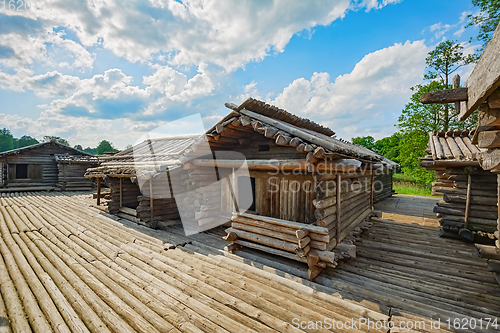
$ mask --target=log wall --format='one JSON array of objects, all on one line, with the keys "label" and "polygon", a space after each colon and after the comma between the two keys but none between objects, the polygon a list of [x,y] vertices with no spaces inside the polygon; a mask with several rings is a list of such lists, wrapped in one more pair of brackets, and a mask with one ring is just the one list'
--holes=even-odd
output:
[{"label": "log wall", "polygon": [[443,191],[451,190],[449,189],[453,188],[453,181],[448,179],[450,175],[445,173],[446,169],[442,168],[444,169],[435,170],[437,181],[432,183],[432,195],[435,196],[441,196],[445,193]]},{"label": "log wall", "polygon": [[374,203],[381,201],[393,195],[393,170],[391,169],[385,168],[381,171],[376,172],[374,183]]},{"label": "log wall", "polygon": [[[452,187],[442,187],[438,189],[443,193],[443,199],[439,201],[434,208],[434,212],[438,214],[439,220],[443,230],[442,233],[450,231],[456,233],[461,229],[465,228],[471,231],[480,231],[490,233],[497,231],[498,225],[498,192],[497,177],[490,172],[481,170],[478,173],[471,175],[471,181],[470,192],[468,195],[468,176],[463,168],[450,168],[445,170],[444,174],[448,175],[448,180],[452,182]],[[466,211],[468,211],[468,222],[466,225]],[[470,205],[467,210],[467,203]]]},{"label": "log wall", "polygon": [[108,202],[108,209],[111,214],[117,214],[121,206],[136,209],[139,203],[138,198],[141,194],[140,187],[136,184],[131,182],[130,178],[121,178],[122,185],[122,192],[121,205],[120,204],[120,178],[112,177],[106,178],[106,182],[111,189],[111,201]]},{"label": "log wall", "polygon": [[[183,183],[183,179],[178,175],[170,176],[166,173],[157,174],[152,179],[143,183],[140,189],[142,194],[138,198],[138,205],[136,209],[137,216],[142,224],[152,228],[165,228],[172,224],[176,224],[180,222],[180,215],[175,198],[175,194],[185,192],[186,187]],[[151,210],[151,202],[153,207]]]},{"label": "log wall", "polygon": [[70,163],[61,161],[57,163],[58,175],[58,181],[57,186],[62,190],[90,190],[95,187],[95,178],[85,178],[84,176],[86,169],[94,165],[90,163],[78,163],[72,162]]}]

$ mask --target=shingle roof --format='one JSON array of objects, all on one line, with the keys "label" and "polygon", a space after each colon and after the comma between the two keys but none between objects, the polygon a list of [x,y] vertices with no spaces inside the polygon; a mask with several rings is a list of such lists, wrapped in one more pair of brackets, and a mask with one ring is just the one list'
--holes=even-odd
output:
[{"label": "shingle roof", "polygon": [[467,161],[477,161],[477,157],[479,156],[480,150],[477,146],[472,143],[473,133],[468,130],[451,130],[446,132],[442,131],[435,131],[429,133],[428,149],[426,150],[428,157],[434,160],[444,160]]}]

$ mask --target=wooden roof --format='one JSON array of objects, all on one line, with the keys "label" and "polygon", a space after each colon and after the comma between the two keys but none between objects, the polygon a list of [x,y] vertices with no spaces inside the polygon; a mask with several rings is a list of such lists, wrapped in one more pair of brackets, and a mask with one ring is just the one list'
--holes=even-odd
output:
[{"label": "wooden roof", "polygon": [[[254,99],[248,99],[239,106],[231,103],[226,103],[226,106],[234,111],[228,115],[206,132],[209,137],[213,137],[218,135],[227,128],[226,126],[236,120],[245,123],[249,121],[255,131],[264,135],[269,132],[274,133],[271,137],[277,140],[279,136],[295,139],[292,145],[299,143],[307,144],[307,152],[313,152],[315,157],[322,158],[334,158],[338,157],[356,159],[369,162],[386,164],[387,163],[382,156],[362,146],[351,143],[345,140],[329,136],[335,134],[331,130],[307,120],[294,116],[287,112],[265,103]],[[299,145],[296,146],[299,150],[303,148]]]},{"label": "wooden roof", "polygon": [[285,110],[258,100],[252,98],[248,98],[234,110],[238,112],[243,109],[249,110],[262,115],[305,129],[311,130],[315,132],[320,133],[327,136],[332,136],[336,133],[329,128],[316,123],[308,119],[299,117]]},{"label": "wooden roof", "polygon": [[98,162],[98,158],[97,156],[89,155],[81,155],[59,154],[55,154],[54,157],[56,162],[61,163],[82,163],[97,164]]},{"label": "wooden roof", "polygon": [[127,175],[134,176],[140,168],[144,172],[164,170],[180,165],[179,157],[188,149],[199,136],[181,136],[177,137],[171,137],[155,139],[148,139],[134,146],[112,155],[99,157],[100,165],[96,168],[87,169],[86,176],[108,175],[109,176]]},{"label": "wooden roof", "polygon": [[473,135],[469,130],[451,130],[447,132],[441,131],[430,132],[429,135],[428,149],[426,151],[428,155],[427,157],[433,160],[465,161],[477,161],[481,151],[476,145],[472,143]]},{"label": "wooden roof", "polygon": [[36,144],[24,147],[11,150],[3,152],[0,153],[0,156],[6,156],[19,154],[32,150],[51,145],[54,146],[59,147],[74,154],[81,155],[89,156],[93,156],[93,155],[65,145],[61,144],[56,141],[46,141],[48,142],[43,142]]}]

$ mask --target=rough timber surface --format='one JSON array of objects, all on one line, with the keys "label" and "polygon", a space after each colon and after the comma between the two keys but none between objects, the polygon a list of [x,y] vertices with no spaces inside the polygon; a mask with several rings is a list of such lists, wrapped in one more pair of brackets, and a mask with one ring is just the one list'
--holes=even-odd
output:
[{"label": "rough timber surface", "polygon": [[[91,194],[74,192],[30,193],[4,193],[0,195],[0,325],[0,331],[4,331],[7,316],[11,331],[61,332],[323,332],[328,330],[307,328],[310,322],[321,322],[327,318],[345,322],[362,318],[381,322],[391,319],[397,327],[403,321],[423,321],[427,328],[412,331],[441,332],[445,329],[430,329],[430,319],[444,321],[448,317],[500,317],[500,289],[483,260],[474,256],[472,245],[436,237],[438,228],[383,219],[375,223],[358,244],[357,258],[346,261],[333,270],[327,270],[313,282],[307,281],[307,265],[249,250],[240,250],[231,255],[221,249],[228,243],[222,240],[225,228],[218,228],[186,238],[181,227],[175,226],[168,231],[153,230],[102,212],[92,207]],[[365,326],[360,329],[330,329],[335,332],[368,332]],[[426,202],[413,197],[412,207],[426,206]],[[303,329],[295,329],[297,320],[306,323]],[[371,332],[388,332],[372,328]]]}]

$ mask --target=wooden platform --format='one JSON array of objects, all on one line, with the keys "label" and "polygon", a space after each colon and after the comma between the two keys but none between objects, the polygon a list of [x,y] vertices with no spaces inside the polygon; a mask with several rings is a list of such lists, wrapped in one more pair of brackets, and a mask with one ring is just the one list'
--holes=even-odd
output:
[{"label": "wooden platform", "polygon": [[[441,332],[446,330],[446,319],[458,317],[491,318],[500,316],[500,288],[486,269],[486,262],[474,256],[472,246],[461,242],[437,238],[437,228],[385,219],[376,222],[358,245],[358,256],[321,275],[313,282],[305,280],[308,265],[250,250],[228,254],[221,250],[226,243],[221,239],[223,228],[214,229],[206,233],[185,237],[181,227],[172,227],[169,232],[152,230],[92,208],[91,193],[42,193],[0,194],[0,332],[9,332],[7,318],[13,331],[108,332],[354,332]],[[357,323],[357,329],[321,329],[317,323],[329,324],[332,319],[344,323]],[[391,320],[397,326],[407,320],[421,327],[411,330],[383,329],[383,321]],[[441,328],[431,328],[431,317],[434,321],[441,318]],[[424,201],[413,198],[413,207],[420,202],[424,211]],[[380,329],[366,326],[380,322]]]}]

